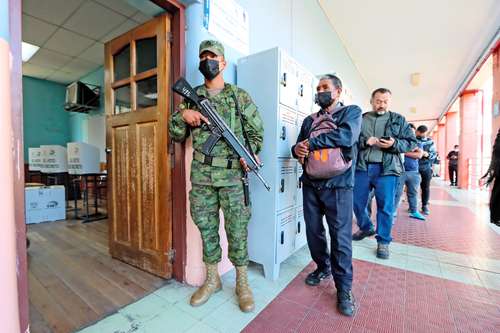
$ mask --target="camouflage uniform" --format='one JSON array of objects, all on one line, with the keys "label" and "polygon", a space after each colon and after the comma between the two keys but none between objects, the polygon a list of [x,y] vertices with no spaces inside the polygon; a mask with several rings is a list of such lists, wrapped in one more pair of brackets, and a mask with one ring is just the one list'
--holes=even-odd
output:
[{"label": "camouflage uniform", "polygon": [[[203,242],[203,259],[206,264],[214,264],[221,261],[221,249],[219,243],[219,208],[224,212],[225,228],[229,245],[229,258],[235,266],[246,266],[248,262],[247,243],[247,227],[250,217],[250,207],[244,205],[244,198],[242,180],[243,173],[236,155],[222,138],[214,147],[211,156],[225,166],[208,165],[203,163],[201,150],[203,145],[210,135],[209,131],[200,127],[192,128],[183,121],[181,112],[177,112],[170,116],[169,131],[171,136],[175,141],[183,142],[190,133],[193,140],[194,156],[191,168],[191,177],[192,187],[190,195],[191,214],[194,222],[199,228]],[[242,119],[251,147],[256,155],[260,152],[263,140],[263,123],[255,105],[247,92],[233,85],[226,83],[224,89],[215,96],[210,97],[205,86],[200,86],[195,89],[198,95],[207,97],[215,108],[242,143],[245,143],[241,123]],[[189,108],[195,108],[185,101],[178,106],[178,111]],[[242,117],[237,114],[234,96],[237,98]],[[231,160],[229,169],[226,165],[227,160]]]}]

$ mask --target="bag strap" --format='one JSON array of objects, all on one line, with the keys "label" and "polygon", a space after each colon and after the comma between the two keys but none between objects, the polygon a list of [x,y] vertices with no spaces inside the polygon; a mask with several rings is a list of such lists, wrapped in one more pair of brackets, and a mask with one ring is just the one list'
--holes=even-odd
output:
[{"label": "bag strap", "polygon": [[251,146],[249,141],[247,132],[245,129],[243,118],[243,113],[242,115],[241,111],[236,93],[234,88],[230,90],[232,90],[232,95],[235,102],[236,110],[240,120],[244,139],[245,140],[245,144],[247,147],[249,151],[252,156],[255,156],[254,152]]},{"label": "bag strap", "polygon": [[[342,105],[341,103],[341,105],[335,108],[331,114],[328,115],[332,116],[336,113],[344,110],[348,108],[348,106]],[[315,126],[311,126],[307,137],[310,137],[311,133],[320,126],[321,122],[318,122]],[[319,112],[321,111],[318,111],[318,112],[312,115],[313,121],[313,125],[314,123],[314,121],[320,117]],[[333,123],[333,119],[329,119],[332,117],[324,119],[325,120],[332,121]]]}]

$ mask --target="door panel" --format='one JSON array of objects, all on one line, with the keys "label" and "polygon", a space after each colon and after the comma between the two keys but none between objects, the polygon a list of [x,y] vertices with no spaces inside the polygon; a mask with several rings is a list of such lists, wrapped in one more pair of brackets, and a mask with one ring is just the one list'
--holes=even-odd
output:
[{"label": "door panel", "polygon": [[160,16],[120,36],[106,44],[106,58],[105,71],[107,147],[111,149],[108,158],[109,179],[110,252],[113,257],[162,277],[169,278],[172,273],[171,255],[172,243],[172,218],[171,167],[168,148],[167,122],[170,110],[170,46],[167,35],[170,29],[170,16]]}]

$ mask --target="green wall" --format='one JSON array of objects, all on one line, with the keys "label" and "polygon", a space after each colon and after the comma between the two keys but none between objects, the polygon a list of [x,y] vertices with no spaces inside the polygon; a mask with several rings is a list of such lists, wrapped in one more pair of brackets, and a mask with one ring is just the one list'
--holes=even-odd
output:
[{"label": "green wall", "polygon": [[66,146],[70,138],[69,117],[69,112],[64,110],[65,94],[65,85],[46,80],[42,80],[26,76],[23,76],[23,100],[24,134],[24,155],[26,163],[28,163],[28,147],[37,147],[41,145],[54,144]]}]

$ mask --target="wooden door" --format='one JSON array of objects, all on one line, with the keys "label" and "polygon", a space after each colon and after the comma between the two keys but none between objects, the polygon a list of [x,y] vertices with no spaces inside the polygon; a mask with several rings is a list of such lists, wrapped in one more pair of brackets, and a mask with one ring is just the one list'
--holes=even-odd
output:
[{"label": "wooden door", "polygon": [[169,156],[167,122],[171,105],[170,80],[171,56],[169,39],[170,35],[170,17],[165,15],[156,18],[107,43],[105,47],[105,77],[107,158],[109,178],[108,188],[108,204],[110,236],[110,252],[113,257],[164,278],[170,278],[172,274],[172,207],[171,184],[171,162]]}]

